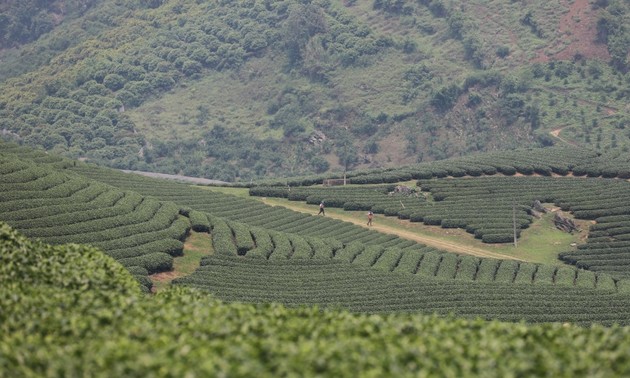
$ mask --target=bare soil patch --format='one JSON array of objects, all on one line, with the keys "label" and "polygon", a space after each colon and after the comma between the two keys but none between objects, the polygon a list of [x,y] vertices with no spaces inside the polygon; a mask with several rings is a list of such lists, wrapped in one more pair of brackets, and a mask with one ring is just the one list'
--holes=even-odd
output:
[{"label": "bare soil patch", "polygon": [[558,60],[570,60],[578,56],[590,59],[600,59],[606,61],[610,59],[607,46],[596,41],[597,35],[597,21],[598,11],[593,9],[588,0],[574,0],[571,4],[566,0],[560,2],[570,10],[560,19],[558,27],[559,37],[549,46],[544,50],[551,51],[558,51],[550,56],[546,55],[545,51],[539,51],[535,61],[540,62],[545,62],[551,59]]},{"label": "bare soil patch", "polygon": [[170,271],[166,272],[162,272],[151,275],[148,276],[154,284],[151,289],[151,293],[156,293],[161,286],[163,286],[159,284],[164,284],[168,283],[177,278],[181,277],[181,273],[176,271]]}]

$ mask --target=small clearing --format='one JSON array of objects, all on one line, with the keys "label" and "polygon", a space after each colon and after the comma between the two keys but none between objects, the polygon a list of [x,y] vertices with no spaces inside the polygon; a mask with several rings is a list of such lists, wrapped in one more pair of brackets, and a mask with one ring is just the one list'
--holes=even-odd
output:
[{"label": "small clearing", "polygon": [[149,276],[153,283],[152,292],[157,292],[169,286],[172,280],[192,274],[200,265],[200,261],[203,256],[210,255],[214,253],[210,236],[206,233],[191,232],[184,245],[184,249],[183,256],[174,257],[173,267],[172,271],[157,273]]},{"label": "small clearing", "polygon": [[[574,59],[576,55],[589,59],[599,59],[605,61],[610,59],[606,44],[596,43],[597,29],[597,10],[594,9],[588,0],[575,0],[571,2],[567,0],[562,0],[562,5],[568,8],[568,12],[561,18],[557,27],[560,37],[544,50],[539,51],[538,56],[534,61],[545,62],[550,59],[559,60],[569,60]],[[545,51],[555,51],[550,57],[545,54]]]},{"label": "small clearing", "polygon": [[560,134],[563,130],[563,129],[567,127],[568,126],[562,126],[564,127],[557,128],[549,132],[549,134],[557,139],[562,142],[569,145],[576,146],[577,146],[577,143],[567,140],[560,136]]}]

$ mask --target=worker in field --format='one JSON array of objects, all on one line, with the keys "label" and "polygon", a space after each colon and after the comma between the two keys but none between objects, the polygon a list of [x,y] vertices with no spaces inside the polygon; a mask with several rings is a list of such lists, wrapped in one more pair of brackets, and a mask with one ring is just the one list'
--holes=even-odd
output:
[{"label": "worker in field", "polygon": [[321,201],[319,207],[319,211],[318,215],[322,214],[321,215],[325,216],[324,203],[325,202]]},{"label": "worker in field", "polygon": [[374,215],[372,211],[370,210],[367,214],[368,221],[367,224],[368,226],[372,226],[372,222]]}]

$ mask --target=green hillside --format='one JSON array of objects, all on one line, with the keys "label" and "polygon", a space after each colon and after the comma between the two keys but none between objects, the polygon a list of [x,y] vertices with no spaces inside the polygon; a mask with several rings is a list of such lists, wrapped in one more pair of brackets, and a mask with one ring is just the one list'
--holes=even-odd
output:
[{"label": "green hillside", "polygon": [[[628,184],[622,158],[578,148],[546,148],[497,153],[420,164],[399,169],[350,172],[350,179],[360,182],[342,188],[313,185],[315,178],[302,177],[302,185],[251,186],[249,197],[245,189],[235,188],[206,188],[130,174],[12,144],[0,143],[0,330],[0,377],[65,376],[180,376],[193,375],[268,376],[289,375],[312,376],[511,376],[627,376],[630,314],[630,288],[628,254]],[[283,207],[266,205],[255,195],[280,196],[295,201],[325,200],[333,208],[373,210],[406,222],[419,221],[441,228],[480,226],[495,237],[506,229],[487,226],[504,224],[510,199],[519,199],[511,214],[522,228],[535,221],[530,201],[536,199],[590,222],[586,240],[575,250],[559,254],[558,264],[550,265],[513,259],[504,260],[446,252],[397,235],[383,233],[326,216],[298,213]],[[411,196],[388,194],[402,180],[416,179],[418,187]],[[189,259],[186,274],[179,270],[178,259]],[[206,241],[190,247],[201,235]]]},{"label": "green hillside", "polygon": [[[330,0],[216,1],[165,1],[99,2],[59,0],[44,6],[36,2],[10,2],[0,9],[4,27],[0,32],[0,61],[0,129],[5,137],[66,155],[117,167],[240,181],[272,176],[280,177],[370,167],[389,167],[486,151],[555,144],[576,144],[604,152],[615,151],[626,153],[630,139],[625,129],[629,122],[628,89],[629,12],[627,1],[532,1],[525,4],[506,0],[470,1],[464,4],[439,0],[353,1]],[[37,16],[43,26],[24,23],[22,15]]]},{"label": "green hillside", "polygon": [[[434,199],[418,199],[418,206],[404,200],[416,211],[431,209],[443,209],[432,215],[450,216],[451,191],[465,195],[473,205],[477,203],[475,192],[484,193],[491,189],[499,197],[504,190],[523,196],[534,190],[547,190],[550,199],[558,187],[551,180],[566,188],[570,199],[560,198],[567,207],[587,207],[573,212],[577,216],[585,211],[596,214],[599,234],[587,243],[591,258],[578,257],[579,268],[454,254],[394,235],[381,233],[327,217],[302,214],[280,207],[271,207],[254,199],[116,171],[81,162],[74,162],[13,145],[4,144],[0,158],[0,219],[31,237],[52,243],[84,243],[100,248],[127,268],[147,291],[159,275],[173,271],[173,261],[186,252],[183,246],[191,231],[207,234],[212,243],[210,253],[190,275],[173,280],[171,284],[201,288],[224,300],[258,303],[279,302],[289,306],[315,305],[344,308],[355,312],[378,313],[418,312],[428,314],[456,314],[464,317],[535,322],[571,322],[581,324],[627,324],[630,289],[623,223],[625,205],[616,206],[610,220],[608,188],[620,191],[627,182],[616,179],[493,177],[436,179],[428,183]],[[493,206],[498,218],[492,218],[492,212],[483,214],[488,223],[481,224],[494,238],[506,229],[493,227],[506,216],[500,206]],[[583,202],[584,192],[600,192],[598,201]],[[530,224],[529,214],[519,209],[518,222],[524,226]],[[463,202],[458,202],[454,208],[465,213],[471,208]],[[427,214],[423,219],[426,224],[441,224],[445,228],[447,222],[431,223]],[[355,185],[357,198],[367,190]],[[587,263],[598,253],[604,256],[594,263]],[[568,253],[562,260],[575,264]],[[462,217],[463,221],[473,224],[471,218]],[[512,185],[514,179],[525,185]],[[571,179],[576,188],[566,184]],[[299,196],[303,188],[295,188]]]},{"label": "green hillside", "polygon": [[289,375],[312,376],[389,375],[402,376],[435,375],[466,377],[520,375],[623,376],[629,373],[626,357],[630,341],[629,328],[578,327],[566,324],[528,325],[414,315],[356,315],[344,311],[305,307],[291,310],[276,304],[263,305],[225,304],[197,290],[174,288],[150,298],[141,296],[130,276],[116,262],[94,249],[71,245],[55,247],[29,241],[2,223],[0,227],[0,278],[4,284],[0,288],[0,352],[0,377],[111,376],[117,374],[128,376],[268,376]]}]

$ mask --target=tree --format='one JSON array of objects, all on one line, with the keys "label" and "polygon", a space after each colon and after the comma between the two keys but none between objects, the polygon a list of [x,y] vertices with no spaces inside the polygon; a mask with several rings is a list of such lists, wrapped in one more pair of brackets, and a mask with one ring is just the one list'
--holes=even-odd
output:
[{"label": "tree", "polygon": [[463,12],[456,11],[450,15],[447,21],[448,27],[450,32],[453,37],[459,39],[463,38],[463,36],[465,25],[465,18]]},{"label": "tree", "polygon": [[367,154],[374,154],[378,153],[379,149],[379,145],[377,141],[373,138],[368,140],[363,149],[363,152]]},{"label": "tree", "polygon": [[322,11],[319,7],[313,4],[295,4],[290,7],[288,16],[284,28],[284,38],[290,63],[293,65],[301,63],[303,50],[311,37],[316,34],[324,32],[327,28],[327,24]]},{"label": "tree", "polygon": [[113,91],[117,91],[123,87],[126,81],[125,78],[120,75],[116,74],[109,74],[104,77],[103,81],[103,85]]},{"label": "tree", "polygon": [[482,49],[483,49],[483,45],[480,39],[476,36],[470,36],[466,37],[463,42],[465,53],[466,59],[470,60],[478,68],[483,68],[483,64],[484,56]]},{"label": "tree", "polygon": [[311,78],[311,80],[322,82],[327,82],[328,80],[329,72],[334,68],[330,62],[330,58],[323,45],[323,39],[316,36],[311,38],[303,50],[302,65],[302,71]]},{"label": "tree", "polygon": [[401,13],[405,4],[405,0],[374,0],[373,7],[375,9],[382,9],[388,12],[395,13]]},{"label": "tree", "polygon": [[316,173],[322,173],[328,170],[329,168],[329,164],[327,160],[320,156],[315,156],[310,161],[311,165]]},{"label": "tree", "polygon": [[540,127],[541,123],[540,116],[540,109],[537,103],[526,107],[525,112],[525,119],[529,122],[532,129],[533,130],[534,130]]},{"label": "tree", "polygon": [[339,130],[339,135],[337,136],[336,147],[336,153],[339,159],[339,163],[344,169],[348,169],[355,165],[359,160],[357,151],[355,145],[354,145],[352,136],[346,128]]},{"label": "tree", "polygon": [[440,111],[444,112],[452,108],[456,103],[458,98],[461,93],[460,87],[455,84],[452,84],[448,86],[441,88],[436,92],[432,95],[431,104]]}]

